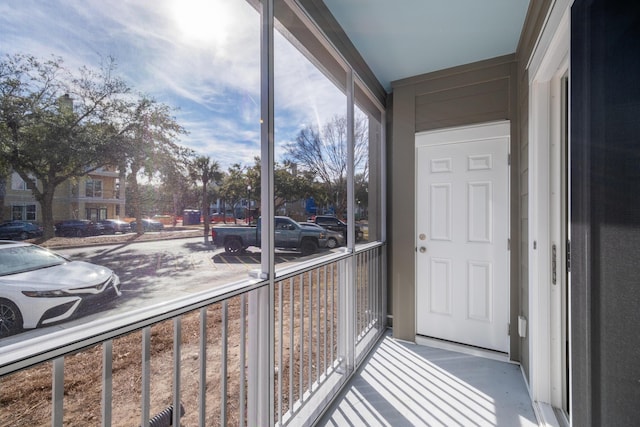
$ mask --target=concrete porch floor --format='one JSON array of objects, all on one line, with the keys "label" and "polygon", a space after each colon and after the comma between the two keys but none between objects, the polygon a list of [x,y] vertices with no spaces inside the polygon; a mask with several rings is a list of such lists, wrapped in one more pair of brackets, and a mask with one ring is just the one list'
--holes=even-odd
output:
[{"label": "concrete porch floor", "polygon": [[394,340],[388,333],[377,345],[346,388],[316,425],[321,426],[483,426],[501,426],[505,427],[538,426],[529,395],[519,365],[463,353]]}]

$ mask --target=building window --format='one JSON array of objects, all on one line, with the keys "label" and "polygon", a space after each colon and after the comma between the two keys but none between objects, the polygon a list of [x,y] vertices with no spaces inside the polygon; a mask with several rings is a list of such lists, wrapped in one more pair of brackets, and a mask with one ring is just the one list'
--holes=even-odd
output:
[{"label": "building window", "polygon": [[36,204],[28,204],[26,205],[12,205],[11,209],[12,213],[12,220],[17,220],[36,221]]},{"label": "building window", "polygon": [[85,184],[85,193],[86,197],[95,198],[102,198],[102,180],[96,180],[88,179]]},{"label": "building window", "polygon": [[29,190],[26,183],[17,172],[13,172],[11,178],[11,188],[12,190],[21,191],[27,191]]},{"label": "building window", "polygon": [[97,221],[105,219],[107,219],[107,208],[85,208],[85,218],[93,221]]}]

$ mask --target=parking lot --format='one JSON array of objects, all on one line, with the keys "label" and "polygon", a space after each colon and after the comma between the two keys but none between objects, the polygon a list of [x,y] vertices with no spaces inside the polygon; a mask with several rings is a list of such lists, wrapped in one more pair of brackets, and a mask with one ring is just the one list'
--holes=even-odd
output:
[{"label": "parking lot", "polygon": [[[72,260],[80,260],[108,267],[120,277],[122,295],[112,301],[83,307],[76,318],[50,326],[25,331],[21,334],[3,339],[7,343],[33,336],[39,336],[51,331],[72,326],[111,315],[159,304],[185,296],[249,278],[249,273],[260,268],[260,252],[258,248],[250,248],[244,253],[236,255],[226,254],[223,248],[216,248],[209,243],[205,244],[202,236],[152,240],[154,234],[146,233],[146,240],[139,241],[132,238],[136,235],[127,236],[119,241],[96,238],[73,238],[63,242],[59,241],[50,249]],[[277,253],[275,262],[280,265],[296,262],[301,259],[299,253]]]}]

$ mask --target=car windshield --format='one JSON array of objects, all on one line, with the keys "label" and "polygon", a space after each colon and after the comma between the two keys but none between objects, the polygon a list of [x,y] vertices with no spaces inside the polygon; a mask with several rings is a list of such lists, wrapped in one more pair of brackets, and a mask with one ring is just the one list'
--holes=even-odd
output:
[{"label": "car windshield", "polygon": [[36,246],[17,246],[8,248],[0,248],[0,276],[36,270],[62,264],[68,261],[66,259],[56,254]]}]

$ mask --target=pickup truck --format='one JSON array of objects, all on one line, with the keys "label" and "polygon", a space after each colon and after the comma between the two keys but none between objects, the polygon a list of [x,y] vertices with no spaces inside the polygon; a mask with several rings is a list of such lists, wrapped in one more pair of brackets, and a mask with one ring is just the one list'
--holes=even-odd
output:
[{"label": "pickup truck", "polygon": [[[297,222],[288,217],[280,216],[276,216],[274,229],[275,239],[275,247],[279,249],[298,250],[304,255],[309,255],[314,253],[320,248],[325,248],[327,243],[327,236],[325,231],[300,226]],[[227,254],[236,254],[241,253],[250,246],[260,247],[261,243],[261,219],[258,219],[257,226],[239,226],[235,227],[223,226],[217,226],[212,228],[211,233],[213,244],[217,246],[223,246]]]}]

